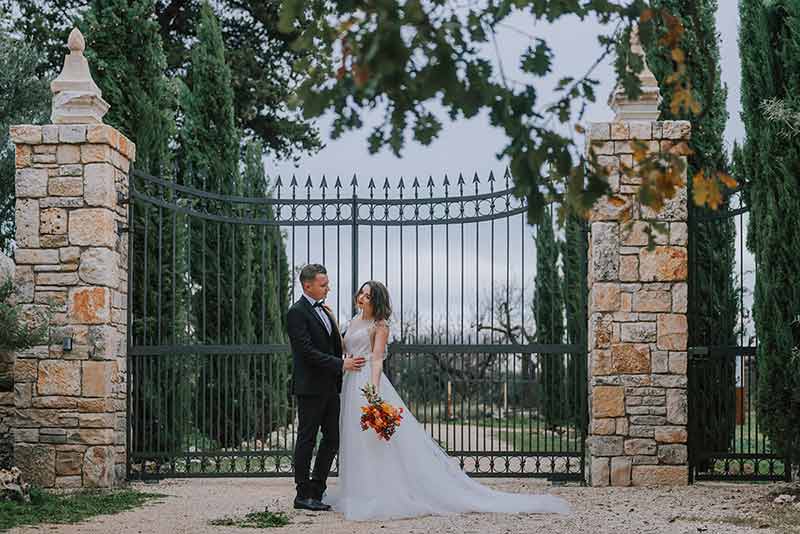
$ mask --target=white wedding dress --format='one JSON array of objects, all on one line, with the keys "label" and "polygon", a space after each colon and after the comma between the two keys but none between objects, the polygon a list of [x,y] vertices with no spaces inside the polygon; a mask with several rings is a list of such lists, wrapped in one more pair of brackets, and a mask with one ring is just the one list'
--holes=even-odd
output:
[{"label": "white wedding dress", "polygon": [[351,321],[344,340],[344,353],[368,357],[367,364],[358,372],[345,372],[341,397],[339,467],[338,483],[326,492],[323,501],[350,520],[379,520],[420,516],[480,512],[569,513],[568,503],[556,496],[504,493],[493,490],[472,479],[459,468],[457,461],[446,454],[410,412],[386,376],[381,374],[379,392],[384,401],[404,409],[402,423],[388,442],[379,439],[373,430],[362,431],[360,425],[361,407],[366,402],[360,390],[370,379],[371,368],[370,327],[373,323],[356,317]]}]

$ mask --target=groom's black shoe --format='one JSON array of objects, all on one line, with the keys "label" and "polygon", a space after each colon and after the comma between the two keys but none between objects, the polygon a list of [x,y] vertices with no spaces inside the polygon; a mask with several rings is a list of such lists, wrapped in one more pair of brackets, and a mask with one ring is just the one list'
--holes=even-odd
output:
[{"label": "groom's black shoe", "polygon": [[294,509],[302,509],[314,511],[326,511],[330,510],[330,506],[325,504],[318,500],[313,498],[304,498],[296,497],[294,501]]}]

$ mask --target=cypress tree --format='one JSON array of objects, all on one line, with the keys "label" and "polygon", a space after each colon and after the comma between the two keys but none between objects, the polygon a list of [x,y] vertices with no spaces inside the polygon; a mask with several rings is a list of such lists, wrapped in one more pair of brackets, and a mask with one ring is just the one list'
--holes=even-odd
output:
[{"label": "cypress tree", "polygon": [[[549,210],[545,210],[545,214],[537,227],[536,240],[536,277],[534,293],[533,310],[536,328],[535,339],[537,343],[548,344],[562,343],[564,332],[562,289],[558,265],[559,251]],[[555,354],[541,355],[541,407],[547,427],[555,427],[563,421],[565,412],[564,402],[566,396],[564,380],[565,368],[561,355]]]},{"label": "cypress tree", "polygon": [[750,207],[748,246],[754,253],[757,269],[754,297],[754,318],[758,342],[757,352],[759,379],[757,406],[760,426],[768,436],[774,451],[794,457],[795,466],[800,458],[800,361],[795,350],[800,342],[795,322],[800,314],[800,272],[798,261],[800,252],[800,137],[787,132],[785,123],[770,118],[764,111],[764,103],[775,98],[796,112],[800,107],[797,96],[800,91],[800,6],[797,1],[740,0],[739,44],[742,74],[742,116],[747,134],[741,159],[748,182],[747,197]]},{"label": "cypress tree", "polygon": [[[571,214],[564,223],[565,239],[560,245],[562,252],[564,277],[563,282],[564,303],[566,315],[566,343],[586,346],[587,340],[586,334],[587,324],[586,308],[587,304],[586,265],[588,250],[588,243],[583,220]],[[587,414],[585,408],[588,383],[586,352],[572,353],[567,361],[566,392],[566,415],[573,418],[573,422],[581,429],[586,422]]]},{"label": "cypress tree", "polygon": [[[183,183],[211,193],[235,196],[243,191],[242,179],[239,175],[239,135],[235,127],[233,97],[230,71],[225,59],[224,45],[218,21],[207,1],[201,6],[196,45],[193,47],[185,84],[180,87],[180,124],[178,153],[179,159],[178,179]],[[252,251],[247,234],[249,226],[225,222],[203,221],[191,227],[191,279],[198,289],[194,294],[192,308],[199,311],[195,326],[199,343],[208,344],[234,344],[242,342],[242,334],[253,337],[249,313],[242,313],[242,304],[249,307],[253,289],[251,281]],[[204,404],[199,423],[200,430],[221,447],[237,446],[245,436],[241,415],[247,410],[241,373],[244,366],[242,360],[226,355],[212,355],[202,360],[197,394],[210,401]],[[236,218],[239,214],[233,203],[223,200],[220,205],[224,215]],[[242,261],[242,248],[249,257]]]},{"label": "cypress tree", "polygon": [[[680,19],[685,30],[680,43],[686,55],[685,67],[703,114],[698,117],[683,109],[672,111],[673,86],[664,82],[674,70],[669,48],[658,46],[648,46],[647,62],[659,82],[663,101],[660,108],[660,120],[689,120],[692,125],[687,173],[690,178],[700,172],[710,177],[716,171],[729,172],[728,158],[723,145],[723,136],[728,114],[726,107],[727,88],[721,82],[720,56],[715,17],[718,0],[653,0],[652,7],[665,10]],[[689,346],[731,346],[737,344],[736,329],[739,312],[735,276],[736,229],[734,218],[706,221],[692,225],[690,235],[694,266],[690,277]],[[726,451],[735,430],[735,362],[733,358],[715,358],[698,364],[694,374],[692,395],[703,401],[704,409],[693,411],[692,431],[703,433],[696,441],[714,451]],[[695,206],[690,202],[693,217],[716,213],[709,208]],[[728,203],[726,199],[719,209],[726,210]],[[689,15],[694,12],[698,13],[696,19]],[[711,83],[714,90],[706,91]]]}]

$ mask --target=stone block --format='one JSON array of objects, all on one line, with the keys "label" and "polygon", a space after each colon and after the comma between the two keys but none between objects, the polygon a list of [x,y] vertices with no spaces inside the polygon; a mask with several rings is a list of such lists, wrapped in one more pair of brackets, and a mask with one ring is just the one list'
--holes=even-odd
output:
[{"label": "stone block", "polygon": [[77,273],[73,272],[41,272],[36,274],[36,282],[38,286],[70,286],[75,285],[79,282]]},{"label": "stone block", "polygon": [[591,485],[594,487],[607,487],[610,483],[610,458],[592,458],[591,465]]},{"label": "stone block", "polygon": [[684,246],[688,246],[688,224],[681,222],[671,222],[669,231],[670,237],[669,241],[671,245]]},{"label": "stone block", "polygon": [[611,122],[610,127],[611,139],[616,140],[626,140],[630,139],[630,123],[626,122]]},{"label": "stone block", "polygon": [[596,283],[591,286],[592,306],[591,311],[597,312],[600,311],[607,311],[611,312],[618,311],[620,307],[620,285],[616,283]]},{"label": "stone block", "polygon": [[33,153],[30,145],[15,145],[15,165],[16,169],[20,169],[28,167],[32,164],[32,157]]},{"label": "stone block", "polygon": [[57,125],[43,125],[42,128],[42,142],[48,144],[54,144],[58,143],[59,130]]},{"label": "stone block", "polygon": [[626,342],[643,343],[656,342],[656,324],[651,322],[633,322],[631,323],[625,323],[621,324],[621,341]]},{"label": "stone block", "polygon": [[114,169],[112,165],[108,163],[92,163],[86,165],[84,171],[84,198],[87,205],[113,208],[116,204],[116,192],[114,178]]},{"label": "stone block", "polygon": [[115,327],[106,325],[89,326],[87,343],[89,344],[90,354],[91,358],[97,360],[114,360],[125,352],[123,346],[124,338]]},{"label": "stone block", "polygon": [[593,417],[597,418],[612,417],[620,417],[625,415],[624,394],[624,388],[616,386],[597,386],[592,389],[592,407]]},{"label": "stone block", "polygon": [[21,382],[36,382],[37,378],[37,368],[38,360],[34,359],[30,359],[16,358],[14,362],[13,371],[14,382],[18,383]]},{"label": "stone block", "polygon": [[602,376],[611,374],[613,369],[612,362],[611,351],[599,349],[596,349],[591,352],[592,376]]},{"label": "stone block", "polygon": [[81,147],[81,162],[85,164],[92,163],[102,163],[111,161],[111,148],[104,144],[83,144]]},{"label": "stone block", "polygon": [[672,299],[669,291],[661,290],[654,290],[645,285],[642,290],[636,292],[633,297],[633,311],[638,312],[667,312],[671,311]]},{"label": "stone block", "polygon": [[689,140],[691,133],[691,122],[682,120],[680,121],[661,121],[662,135],[663,139],[682,140]]},{"label": "stone block", "polygon": [[688,457],[687,446],[683,444],[670,444],[666,445],[658,445],[658,456],[660,464],[675,465],[685,465],[688,461]]},{"label": "stone block", "polygon": [[59,257],[61,262],[67,264],[74,264],[79,262],[80,256],[80,247],[64,247],[59,250]]},{"label": "stone block", "polygon": [[62,396],[79,395],[81,379],[80,374],[80,362],[57,360],[43,360],[39,362],[37,384],[37,395],[42,396],[51,395]]},{"label": "stone block", "polygon": [[620,255],[619,272],[619,279],[623,282],[634,282],[639,280],[639,263],[638,256],[630,255]]},{"label": "stone block", "polygon": [[669,372],[675,374],[686,375],[687,371],[687,364],[688,364],[686,352],[669,352]]},{"label": "stone block", "polygon": [[622,455],[624,439],[622,436],[601,436],[595,435],[589,437],[589,446],[591,455],[596,457],[599,456],[615,456]]},{"label": "stone block", "polygon": [[631,481],[631,476],[632,462],[630,458],[620,457],[611,458],[611,485],[615,487],[625,487],[630,485]]},{"label": "stone block", "polygon": [[657,445],[655,439],[643,438],[635,438],[633,439],[626,439],[624,443],[624,453],[629,456],[640,455],[655,455],[657,452]]},{"label": "stone block", "polygon": [[616,430],[616,419],[610,418],[604,418],[602,419],[593,419],[591,425],[591,429],[590,433],[594,435],[611,435],[615,434]]},{"label": "stone block", "polygon": [[83,165],[79,164],[68,164],[59,167],[58,175],[66,177],[83,177]]},{"label": "stone block", "polygon": [[116,222],[112,211],[102,208],[83,208],[69,212],[69,241],[71,245],[88,246],[102,246],[112,248],[116,247],[117,237]]},{"label": "stone block", "polygon": [[113,447],[103,446],[89,447],[86,451],[83,461],[83,481],[84,487],[91,488],[106,488],[114,486],[114,474],[115,452]]},{"label": "stone block", "polygon": [[652,133],[651,122],[647,121],[633,121],[629,123],[630,135],[631,139],[648,140],[652,138]]},{"label": "stone block", "polygon": [[115,428],[116,415],[112,413],[98,413],[88,412],[79,414],[79,426],[82,428]]},{"label": "stone block", "polygon": [[9,128],[10,136],[13,143],[22,144],[34,145],[42,143],[42,127],[35,125],[14,125]]},{"label": "stone block", "polygon": [[675,196],[669,199],[665,200],[664,204],[658,212],[646,206],[642,206],[641,215],[643,219],[663,221],[685,222],[688,218],[687,192],[685,187],[681,187],[677,192]]},{"label": "stone block", "polygon": [[629,431],[629,422],[626,417],[616,418],[616,434],[618,435],[627,436]]},{"label": "stone block", "polygon": [[55,462],[56,452],[54,447],[45,445],[20,443],[16,443],[14,448],[15,464],[24,474],[26,481],[34,485],[44,488],[50,488],[54,486],[55,480]]},{"label": "stone block", "polygon": [[110,395],[112,390],[112,381],[116,373],[116,362],[108,361],[82,361],[83,368],[81,393],[83,397],[106,397]]},{"label": "stone block", "polygon": [[76,164],[80,163],[80,156],[81,154],[79,145],[62,144],[58,146],[57,153],[57,163],[60,165]]},{"label": "stone block", "polygon": [[675,282],[686,281],[688,274],[688,261],[687,252],[684,247],[664,246],[657,246],[652,252],[644,248],[640,253],[640,280],[644,282],[658,281],[659,282]]},{"label": "stone block", "polygon": [[39,213],[39,202],[35,199],[17,199],[15,212],[16,224],[16,238],[17,246],[21,247],[38,248],[40,245],[40,239],[39,224],[40,220]]},{"label": "stone block", "polygon": [[687,393],[685,389],[667,389],[667,414],[666,418],[668,423],[674,425],[687,425],[687,420],[688,407],[687,400]]},{"label": "stone block", "polygon": [[52,249],[27,249],[19,248],[15,250],[14,257],[15,262],[19,265],[28,264],[49,264],[53,265],[59,263],[59,255],[58,250]]},{"label": "stone block", "polygon": [[684,486],[688,484],[688,466],[682,466],[642,465],[634,465],[632,469],[632,484],[635,486]]},{"label": "stone block", "polygon": [[28,198],[39,198],[47,196],[47,190],[48,174],[46,168],[37,168],[29,167],[16,170],[15,189],[17,199]]},{"label": "stone block", "polygon": [[87,284],[99,286],[105,286],[115,288],[119,285],[120,277],[118,268],[119,262],[119,255],[114,251],[108,248],[88,248],[81,253],[80,258],[80,266],[78,272],[81,280]]},{"label": "stone block", "polygon": [[612,372],[616,374],[645,374],[650,372],[650,350],[649,345],[645,344],[621,343],[611,347],[612,359]]},{"label": "stone block", "polygon": [[45,234],[65,234],[67,230],[67,211],[62,208],[49,208],[41,210],[40,231]]},{"label": "stone block", "polygon": [[73,410],[77,408],[77,398],[68,396],[38,396],[32,399],[32,408],[49,409],[60,409]]},{"label": "stone block", "polygon": [[63,197],[80,197],[83,193],[83,179],[79,176],[58,176],[60,177],[51,178],[48,183],[48,191],[49,195]]},{"label": "stone block", "polygon": [[672,291],[672,311],[676,313],[686,313],[688,308],[688,284],[684,282],[674,284]]},{"label": "stone block", "polygon": [[99,287],[74,287],[69,289],[67,317],[71,322],[79,324],[101,324],[108,323],[111,317],[110,292],[109,288]]},{"label": "stone block", "polygon": [[681,443],[688,443],[688,434],[686,426],[663,426],[655,429],[655,440],[660,444],[664,443],[668,444]]},{"label": "stone block", "polygon": [[650,438],[654,438],[654,427],[646,425],[641,425],[629,424],[628,429],[627,435],[631,437]]},{"label": "stone block", "polygon": [[688,327],[687,316],[684,314],[659,314],[657,321],[657,347],[662,350],[685,351],[687,349],[688,333]]},{"label": "stone block", "polygon": [[59,139],[61,143],[70,143],[77,144],[86,142],[86,125],[74,124],[68,125],[59,125]]}]

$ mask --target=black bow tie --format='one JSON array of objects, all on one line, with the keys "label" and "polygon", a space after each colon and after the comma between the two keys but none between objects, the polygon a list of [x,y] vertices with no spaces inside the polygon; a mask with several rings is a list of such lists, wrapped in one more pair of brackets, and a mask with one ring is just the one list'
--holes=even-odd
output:
[{"label": "black bow tie", "polygon": [[313,305],[314,308],[318,308],[323,306],[324,302],[325,301],[316,301]]}]

